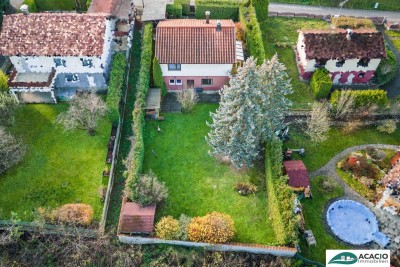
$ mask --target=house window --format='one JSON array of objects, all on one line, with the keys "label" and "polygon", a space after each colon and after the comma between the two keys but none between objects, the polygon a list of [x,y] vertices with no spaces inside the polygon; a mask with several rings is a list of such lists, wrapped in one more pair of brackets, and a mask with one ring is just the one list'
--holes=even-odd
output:
[{"label": "house window", "polygon": [[57,68],[58,67],[62,66],[66,67],[66,60],[59,58],[54,58],[53,60]]},{"label": "house window", "polygon": [[361,58],[357,64],[357,67],[361,66],[362,67],[368,67],[368,66],[370,59],[366,58]]},{"label": "house window", "polygon": [[174,79],[170,79],[169,81],[169,85],[175,85],[175,80]]},{"label": "house window", "polygon": [[85,67],[89,67],[89,68],[93,67],[92,59],[86,59],[80,58],[81,62],[82,60],[82,65]]},{"label": "house window", "polygon": [[211,79],[202,79],[201,84],[204,85],[212,85],[213,84],[213,80]]},{"label": "house window", "polygon": [[317,64],[320,66],[325,66],[328,60],[329,59],[317,59]]},{"label": "house window", "polygon": [[176,85],[182,85],[182,80],[181,79],[177,79],[176,81]]},{"label": "house window", "polygon": [[358,74],[359,79],[360,78],[364,78],[365,74],[366,73],[362,72]]},{"label": "house window", "polygon": [[168,70],[171,71],[180,71],[181,69],[181,64],[168,64]]},{"label": "house window", "polygon": [[336,67],[343,67],[344,63],[345,63],[345,59],[343,58],[339,58],[337,62],[336,63]]}]

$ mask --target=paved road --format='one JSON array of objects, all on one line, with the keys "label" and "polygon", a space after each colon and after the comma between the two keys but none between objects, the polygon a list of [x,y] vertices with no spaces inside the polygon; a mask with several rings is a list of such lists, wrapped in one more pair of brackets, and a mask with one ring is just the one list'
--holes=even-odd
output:
[{"label": "paved road", "polygon": [[[291,4],[273,3],[269,2],[269,12],[287,12],[302,13],[306,13],[318,15],[335,15],[339,14],[339,8],[325,7],[302,5]],[[343,15],[361,17],[387,17],[389,21],[400,22],[400,12],[390,11],[366,10],[355,9],[351,9],[343,8],[340,14]]]}]

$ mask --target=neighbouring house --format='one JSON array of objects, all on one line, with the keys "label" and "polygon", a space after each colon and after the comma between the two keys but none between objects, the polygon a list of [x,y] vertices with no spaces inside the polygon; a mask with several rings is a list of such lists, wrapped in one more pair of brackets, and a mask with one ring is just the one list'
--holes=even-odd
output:
[{"label": "neighbouring house", "polygon": [[377,31],[369,29],[348,30],[340,29],[335,30],[304,30],[299,32],[296,55],[298,63],[299,71],[303,79],[308,80],[316,69],[323,67],[329,71],[332,80],[334,84],[364,84],[370,82],[382,58],[387,58],[383,34]]},{"label": "neighbouring house", "polygon": [[304,164],[301,160],[289,160],[283,162],[283,173],[284,175],[288,175],[289,180],[288,181],[288,185],[293,188],[294,191],[299,191],[303,192],[307,189],[308,191],[310,187],[310,183],[308,173],[306,168]]},{"label": "neighbouring house", "polygon": [[160,64],[165,82],[169,92],[180,91],[183,87],[190,88],[196,88],[201,91],[208,92],[217,92],[225,84],[229,81],[229,74],[233,66],[239,59],[243,60],[243,52],[237,52],[237,46],[235,32],[235,23],[231,20],[211,20],[207,18],[206,20],[186,19],[171,20],[161,21],[158,25],[156,31],[156,45],[155,54]]},{"label": "neighbouring house", "polygon": [[45,13],[38,13],[34,14],[16,14],[4,16],[0,38],[0,55],[9,57],[14,68],[9,78],[10,91],[15,95],[20,102],[31,103],[56,103],[57,99],[67,100],[73,97],[78,90],[89,90],[97,92],[105,92],[107,88],[106,80],[112,55],[113,35],[115,28],[115,19],[105,14]]},{"label": "neighbouring house", "polygon": [[156,208],[156,205],[142,206],[136,203],[132,202],[125,202],[121,210],[119,228],[119,233],[140,234],[144,233],[148,234],[152,232],[154,227],[154,220]]}]

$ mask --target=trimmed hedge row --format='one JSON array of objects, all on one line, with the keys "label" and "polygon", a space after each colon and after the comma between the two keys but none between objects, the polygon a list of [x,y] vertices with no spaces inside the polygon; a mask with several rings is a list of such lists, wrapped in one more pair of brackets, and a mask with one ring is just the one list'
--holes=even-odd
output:
[{"label": "trimmed hedge row", "polygon": [[328,95],[332,87],[333,82],[332,81],[329,75],[329,72],[324,68],[319,68],[313,73],[310,81],[310,85],[315,97],[318,99],[327,98]]},{"label": "trimmed hedge row", "polygon": [[356,108],[366,106],[373,105],[377,105],[378,107],[382,107],[386,105],[388,101],[387,92],[383,90],[379,89],[369,89],[367,90],[351,90],[341,91],[337,90],[332,93],[330,101],[333,106],[335,107],[339,98],[341,94],[349,94],[353,96],[354,98],[354,105]]},{"label": "trimmed hedge row", "polygon": [[262,33],[260,27],[254,7],[250,3],[240,4],[239,10],[239,14],[240,22],[242,22],[245,27],[246,42],[250,55],[257,59],[257,64],[262,64],[265,59],[265,51],[263,42],[262,37]]},{"label": "trimmed hedge row", "polygon": [[298,244],[298,226],[299,224],[297,216],[293,213],[295,196],[292,190],[287,183],[287,178],[282,177],[282,142],[275,138],[266,145],[265,164],[268,205],[269,216],[273,224],[277,242],[281,245],[294,244]]},{"label": "trimmed hedge row", "polygon": [[180,4],[167,4],[166,9],[167,15],[168,13],[168,18],[181,18],[182,16],[182,5]]},{"label": "trimmed hedge row", "polygon": [[108,109],[109,119],[113,124],[117,124],[120,116],[120,104],[124,82],[127,63],[126,59],[124,55],[120,53],[113,55],[112,67],[111,68],[109,85],[107,95],[106,104]]},{"label": "trimmed hedge row", "polygon": [[174,0],[174,4],[178,4],[182,5],[182,15],[187,16],[190,14],[190,0]]},{"label": "trimmed hedge row", "polygon": [[252,0],[252,2],[257,14],[257,17],[258,21],[263,21],[267,19],[268,17],[268,12],[269,0]]},{"label": "trimmed hedge row", "polygon": [[167,93],[167,88],[162,75],[162,71],[159,63],[157,58],[155,56],[153,59],[153,82],[155,87],[160,88],[161,88],[162,96],[165,96]]},{"label": "trimmed hedge row", "polygon": [[144,27],[142,45],[142,51],[140,64],[141,66],[139,73],[138,81],[136,87],[136,98],[132,115],[133,115],[133,123],[132,127],[134,140],[132,143],[132,153],[130,153],[131,159],[131,168],[128,172],[128,176],[126,180],[124,195],[129,199],[132,200],[136,198],[136,190],[135,190],[137,181],[142,171],[144,156],[144,143],[143,139],[144,119],[144,108],[146,101],[146,97],[150,83],[150,72],[152,57],[152,33],[153,27],[151,23],[146,23]]},{"label": "trimmed hedge row", "polygon": [[231,19],[234,21],[238,21],[238,17],[239,11],[238,4],[236,0],[196,0],[195,17],[198,19],[205,19],[205,11],[210,11],[210,19]]},{"label": "trimmed hedge row", "polygon": [[349,29],[365,29],[363,28],[370,29],[374,29],[376,28],[374,24],[370,19],[360,18],[356,18],[340,16],[339,18],[333,17],[332,20],[332,25],[334,25],[338,28]]}]

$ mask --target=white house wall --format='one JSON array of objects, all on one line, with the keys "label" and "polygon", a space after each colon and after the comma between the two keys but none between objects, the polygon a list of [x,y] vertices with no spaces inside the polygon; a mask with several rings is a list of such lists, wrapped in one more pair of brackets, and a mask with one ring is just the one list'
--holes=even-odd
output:
[{"label": "white house wall", "polygon": [[162,70],[163,76],[205,76],[203,77],[212,76],[228,76],[230,71],[232,70],[232,64],[181,64],[181,71],[168,71],[168,64],[160,64]]},{"label": "white house wall", "polygon": [[[367,67],[356,66],[360,59],[346,59],[345,62],[342,67],[337,67],[336,64],[339,61],[336,59],[334,60],[328,60],[325,66],[326,69],[330,72],[344,72],[355,71],[359,72],[360,71],[364,72],[369,71],[375,71],[380,63],[381,59],[371,59]],[[316,61],[315,59],[308,61],[304,68],[306,72],[311,72],[315,71],[315,67]]]}]

